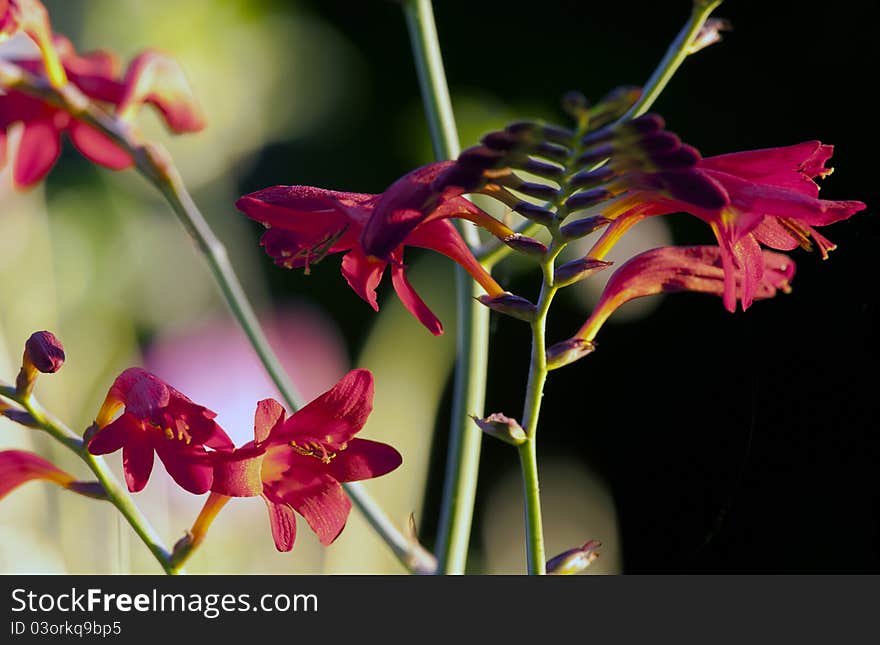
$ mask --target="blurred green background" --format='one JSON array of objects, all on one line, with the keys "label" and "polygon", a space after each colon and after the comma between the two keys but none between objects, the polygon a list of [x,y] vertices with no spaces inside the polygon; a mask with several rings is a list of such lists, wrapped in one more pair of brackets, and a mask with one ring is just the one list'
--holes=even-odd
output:
[{"label": "blurred green background", "polygon": [[[877,53],[868,29],[878,13],[869,3],[804,12],[800,2],[730,2],[717,13],[735,23],[724,42],[689,60],[656,105],[672,129],[707,155],[818,138],[839,146],[824,197],[868,201],[868,213],[828,231],[840,247],[828,263],[798,251],[794,294],[730,317],[712,297],[653,298],[623,312],[602,333],[597,354],[551,376],[540,437],[548,551],[554,553],[596,537],[605,545],[591,572],[877,570],[880,559],[876,377],[876,347],[876,183],[871,175],[876,136],[862,72]],[[400,524],[414,511],[423,541],[431,547],[439,505],[455,334],[451,266],[436,254],[407,252],[414,285],[444,322],[447,334],[436,340],[405,312],[385,284],[381,290],[378,316],[343,283],[335,256],[325,260],[308,276],[274,267],[257,246],[260,228],[235,211],[233,201],[244,193],[275,184],[306,184],[341,190],[380,192],[400,175],[432,158],[401,9],[387,0],[337,1],[60,0],[47,3],[57,30],[70,36],[81,51],[105,46],[127,60],[144,47],[160,47],[180,59],[208,116],[205,132],[171,140],[151,113],[142,117],[144,131],[168,144],[198,203],[222,239],[292,377],[309,397],[321,392],[352,366],[370,367],[377,378],[376,409],[363,436],[392,443],[404,454],[404,467],[367,485]],[[33,329],[53,329],[67,346],[68,362],[60,373],[39,383],[39,398],[75,429],[89,424],[115,374],[131,364],[144,364],[195,400],[219,412],[219,423],[240,443],[251,435],[254,403],[274,392],[223,307],[203,263],[164,203],[135,172],[114,173],[92,166],[69,148],[44,186],[13,194],[6,171],[0,175],[0,373],[14,377],[22,343]],[[689,3],[455,2],[434,3],[463,146],[512,120],[531,116],[564,123],[558,98],[575,88],[594,100],[616,85],[643,83],[686,17]],[[0,572],[156,572],[156,566],[110,508],[33,483],[0,504]],[[302,523],[293,553],[275,553],[261,501],[244,499],[224,510],[190,568],[196,572],[401,572],[354,511],[342,538],[325,550]],[[515,453],[487,440],[469,570],[478,573],[523,572],[523,531]],[[487,410],[519,415],[528,357],[527,330],[518,322],[494,318]],[[158,463],[150,485],[137,499],[170,544],[192,523],[202,501],[175,489]],[[640,223],[613,259],[661,244],[709,242],[709,230],[684,216]],[[566,290],[551,318],[550,339],[566,338],[582,321],[598,291],[595,285]],[[0,446],[35,449],[83,475],[76,461],[41,438],[0,420]],[[533,299],[537,282],[528,264],[507,260],[495,274],[506,287]]]}]

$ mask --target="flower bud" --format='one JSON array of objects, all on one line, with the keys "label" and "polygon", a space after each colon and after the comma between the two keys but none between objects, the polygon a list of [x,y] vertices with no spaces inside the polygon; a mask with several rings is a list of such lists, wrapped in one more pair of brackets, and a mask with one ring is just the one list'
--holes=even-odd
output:
[{"label": "flower bud", "polygon": [[619,173],[613,168],[607,165],[594,170],[590,169],[582,170],[571,177],[569,184],[572,188],[583,189],[591,189],[602,185],[615,178]]},{"label": "flower bud", "polygon": [[539,205],[524,201],[520,201],[511,207],[511,208],[522,216],[536,223],[546,226],[550,225],[555,221],[555,216],[553,212]]},{"label": "flower bud", "polygon": [[575,337],[555,344],[548,349],[546,358],[548,370],[557,369],[576,361],[594,351],[596,346],[594,342]]},{"label": "flower bud", "polygon": [[554,274],[554,286],[561,288],[578,282],[594,274],[611,266],[612,262],[598,260],[588,257],[574,260],[561,265],[556,268]]},{"label": "flower bud", "polygon": [[596,188],[589,190],[577,193],[568,199],[565,204],[569,211],[573,211],[582,210],[594,205],[606,201],[615,195],[604,188]]},{"label": "flower bud", "polygon": [[22,360],[22,365],[16,380],[16,390],[18,395],[24,397],[29,396],[33,388],[38,373],[56,373],[64,363],[65,357],[63,346],[60,342],[51,332],[45,331],[33,333],[26,342]]},{"label": "flower bud", "polygon": [[508,417],[502,413],[494,413],[483,419],[476,416],[471,417],[474,421],[486,434],[512,445],[517,446],[527,441],[527,436],[524,430],[516,420]]},{"label": "flower bud", "polygon": [[570,575],[579,573],[588,567],[591,563],[597,559],[599,555],[596,550],[601,547],[601,543],[596,540],[590,540],[580,547],[568,550],[548,560],[546,564],[546,573],[549,575]]},{"label": "flower bud", "polygon": [[506,315],[531,323],[534,319],[538,308],[532,303],[526,299],[509,292],[504,292],[496,296],[482,295],[478,299],[481,303],[493,310]]},{"label": "flower bud", "polygon": [[719,42],[723,39],[721,35],[721,31],[731,31],[733,28],[731,22],[723,18],[717,18],[713,17],[706,20],[700,29],[699,33],[691,44],[688,50],[688,54],[693,54],[703,49]]},{"label": "flower bud", "polygon": [[561,227],[560,231],[564,239],[568,241],[579,239],[610,223],[612,221],[602,216],[593,216],[576,220]]},{"label": "flower bud", "polygon": [[539,241],[532,238],[517,233],[503,239],[504,243],[513,250],[523,254],[535,257],[542,257],[547,251],[547,247]]}]

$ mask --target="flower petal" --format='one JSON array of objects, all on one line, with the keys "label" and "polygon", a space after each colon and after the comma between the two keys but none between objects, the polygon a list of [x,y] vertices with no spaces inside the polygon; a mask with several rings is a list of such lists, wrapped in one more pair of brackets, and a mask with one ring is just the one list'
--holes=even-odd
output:
[{"label": "flower petal", "polygon": [[376,311],[379,310],[376,293],[376,289],[381,281],[382,276],[387,265],[386,261],[368,257],[360,249],[355,248],[343,257],[341,271],[350,287]]},{"label": "flower petal", "polygon": [[119,450],[131,437],[144,432],[139,421],[133,415],[126,413],[97,432],[90,440],[88,444],[88,449],[91,454],[96,455],[108,454]]},{"label": "flower petal", "polygon": [[123,467],[125,478],[129,491],[138,492],[144,488],[148,481],[152,470],[154,458],[153,453],[153,447],[145,432],[137,432],[129,435],[123,447]]},{"label": "flower petal", "polygon": [[121,170],[131,167],[134,162],[128,153],[111,141],[108,137],[91,127],[75,119],[70,123],[69,134],[74,145],[88,160],[113,170]]},{"label": "flower petal", "polygon": [[324,235],[337,232],[347,226],[353,225],[357,227],[368,218],[376,200],[377,195],[333,191],[307,186],[274,186],[245,195],[235,202],[237,208],[250,218],[270,226],[300,233],[308,237]]},{"label": "flower petal", "polygon": [[233,497],[249,497],[263,494],[262,468],[265,451],[252,448],[250,449],[240,449],[229,455],[214,455],[213,481],[211,485],[211,491]]},{"label": "flower petal", "polygon": [[[326,473],[311,469],[306,466],[295,468],[296,479],[288,478],[281,482],[273,493],[269,493],[270,498],[274,495],[292,506],[307,522],[322,544],[329,545],[336,539],[344,527],[351,508],[351,503],[338,481]],[[313,458],[302,457],[302,460]]]},{"label": "flower petal", "polygon": [[383,475],[397,468],[402,462],[402,458],[399,452],[391,446],[383,443],[362,439],[355,438],[350,441],[346,449],[338,453],[328,466],[328,471],[333,478],[341,482],[355,481],[369,479]]},{"label": "flower petal", "polygon": [[74,477],[41,457],[31,452],[16,450],[7,450],[0,452],[0,499],[3,499],[6,495],[19,486],[31,480],[41,479],[53,482],[62,486],[66,486],[74,481]]},{"label": "flower petal", "polygon": [[156,452],[168,473],[176,483],[186,490],[197,495],[207,492],[211,487],[214,469],[209,456],[202,447],[194,446],[181,447],[180,441],[159,439],[155,444]]},{"label": "flower petal", "polygon": [[292,549],[296,538],[296,520],[294,512],[291,506],[285,503],[277,503],[271,500],[267,496],[262,496],[267,506],[273,538],[277,550],[281,552],[287,552]]},{"label": "flower petal", "polygon": [[271,398],[259,401],[256,409],[254,422],[255,442],[258,444],[266,440],[274,428],[285,421],[286,417],[286,409],[277,401]]},{"label": "flower petal", "polygon": [[395,291],[403,304],[433,335],[437,336],[443,333],[442,324],[411,286],[406,277],[404,267],[395,263],[391,268],[392,282]]},{"label": "flower petal", "polygon": [[14,163],[13,172],[13,178],[16,185],[23,187],[31,186],[43,179],[58,159],[61,151],[59,133],[50,121],[39,120],[26,122]]},{"label": "flower petal", "polygon": [[341,450],[364,425],[371,411],[374,391],[373,377],[370,371],[365,369],[356,369],[345,375],[333,388],[321,395],[289,417],[286,422],[270,435],[269,440],[272,444],[293,442],[304,443],[313,442],[324,446],[330,450]]}]

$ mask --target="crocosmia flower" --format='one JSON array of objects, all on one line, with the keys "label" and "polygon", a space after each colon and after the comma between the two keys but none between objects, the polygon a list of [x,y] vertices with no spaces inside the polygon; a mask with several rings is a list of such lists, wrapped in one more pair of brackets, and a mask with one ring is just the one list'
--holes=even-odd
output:
[{"label": "crocosmia flower", "polygon": [[66,76],[53,45],[52,33],[48,13],[42,3],[37,0],[0,0],[0,39],[21,32],[25,33],[38,47],[46,70],[47,76],[54,85],[59,86],[66,82]]},{"label": "crocosmia flower", "polygon": [[[760,284],[762,263],[761,245],[787,251],[799,246],[809,249],[815,244],[825,258],[834,245],[814,229],[849,218],[866,206],[860,201],[823,200],[818,198],[819,188],[813,179],[828,175],[832,170],[825,167],[834,147],[813,141],[786,147],[749,151],[704,158],[695,150],[664,129],[664,122],[656,114],[646,116],[589,134],[585,139],[584,163],[609,158],[607,165],[580,174],[573,182],[587,188],[568,199],[569,208],[576,209],[599,204],[602,215],[614,222],[588,255],[600,259],[628,228],[644,217],[684,211],[701,218],[710,225],[719,243],[725,276],[724,304],[733,311],[739,294],[744,309],[750,305]],[[741,293],[737,294],[736,277],[739,271],[743,277]]]},{"label": "crocosmia flower", "polygon": [[372,409],[373,379],[369,370],[350,371],[330,390],[287,418],[284,408],[276,401],[268,398],[258,404],[255,416],[255,440],[229,453],[216,453],[211,497],[193,530],[194,539],[200,540],[204,525],[230,497],[262,496],[267,505],[275,545],[279,551],[289,551],[293,546],[296,534],[295,511],[304,518],[323,544],[328,545],[334,541],[345,525],[351,504],[340,483],[379,477],[398,467],[402,461],[400,454],[389,445],[355,437],[366,421]]},{"label": "crocosmia flower", "polygon": [[[96,432],[89,438],[88,449],[92,454],[101,455],[122,449],[125,478],[130,491],[136,492],[144,489],[152,470],[155,451],[171,477],[183,488],[195,494],[205,493],[211,486],[213,471],[209,449],[214,451],[233,449],[233,442],[214,420],[216,413],[195,403],[156,376],[140,368],[129,368],[116,378],[95,421]],[[114,415],[121,409],[124,413],[114,420]]]},{"label": "crocosmia flower", "polygon": [[105,498],[102,487],[96,482],[77,481],[74,476],[59,468],[50,462],[36,454],[19,450],[0,451],[0,501],[16,488],[29,481],[42,480],[57,484],[62,487],[89,497]]},{"label": "crocosmia flower", "polygon": [[[143,104],[148,103],[159,109],[170,129],[176,133],[198,131],[204,124],[200,110],[178,65],[171,59],[154,51],[146,51],[133,60],[124,78],[120,79],[119,63],[114,56],[104,51],[78,55],[68,40],[61,36],[54,36],[54,50],[59,56],[68,81],[76,86],[85,96],[99,104],[115,110],[117,119],[129,122]],[[18,187],[31,186],[44,178],[61,154],[61,134],[66,133],[76,148],[88,159],[107,168],[119,170],[132,166],[134,162],[130,155],[99,131],[64,111],[42,100],[10,89],[6,94],[0,95],[0,162],[5,161],[7,132],[12,125],[19,122],[25,127],[13,161],[13,180]],[[43,75],[47,73],[43,60],[28,60],[12,61],[32,74]]]},{"label": "crocosmia flower", "polygon": [[528,238],[523,238],[457,194],[439,194],[432,189],[434,180],[454,162],[440,162],[417,169],[397,181],[382,194],[369,194],[340,192],[305,186],[274,186],[243,196],[235,205],[250,218],[262,223],[269,228],[262,237],[261,244],[279,266],[306,269],[330,254],[344,252],[341,272],[353,290],[377,311],[376,289],[389,265],[393,287],[408,310],[434,335],[442,333],[441,323],[413,289],[406,277],[403,254],[406,246],[428,248],[447,256],[459,264],[493,297],[505,292],[475,258],[449,220],[456,217],[476,222],[511,245],[528,243]]}]

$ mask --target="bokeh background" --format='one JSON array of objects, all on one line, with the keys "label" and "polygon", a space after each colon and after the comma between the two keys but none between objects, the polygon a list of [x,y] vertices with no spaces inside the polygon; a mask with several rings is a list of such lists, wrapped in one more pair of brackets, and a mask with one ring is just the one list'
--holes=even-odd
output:
[{"label": "bokeh background", "polygon": [[[794,293],[729,316],[716,298],[691,294],[646,300],[621,312],[602,330],[598,352],[550,377],[539,441],[549,550],[554,553],[594,537],[606,545],[591,572],[858,572],[880,570],[880,484],[878,480],[877,313],[876,124],[867,88],[877,60],[875,3],[762,3],[731,0],[717,12],[735,25],[724,41],[689,60],[655,106],[672,129],[707,155],[820,139],[838,146],[823,197],[867,201],[868,211],[826,231],[839,246],[828,262],[798,250]],[[454,315],[449,262],[427,252],[408,255],[414,284],[445,323],[447,334],[436,340],[405,312],[384,284],[379,316],[351,292],[339,275],[337,258],[326,259],[307,276],[272,266],[256,245],[260,230],[231,205],[239,195],[277,183],[378,193],[400,175],[432,158],[403,18],[397,3],[384,1],[47,0],[57,30],[69,35],[82,51],[106,46],[127,59],[146,46],[159,46],[181,59],[207,112],[210,127],[200,134],[169,141],[152,115],[143,115],[143,130],[167,142],[196,198],[225,244],[293,378],[309,397],[324,390],[353,365],[370,367],[377,376],[376,409],[364,435],[396,444],[406,459],[400,471],[367,485],[400,524],[414,511],[422,540],[431,547],[440,502],[454,343]],[[0,176],[0,374],[13,378],[23,342],[34,329],[55,329],[69,352],[64,370],[39,384],[40,399],[76,429],[89,425],[115,373],[141,363],[220,415],[218,420],[239,443],[251,436],[254,402],[274,393],[221,303],[203,263],[163,202],[135,173],[97,169],[69,149],[44,185],[25,193],[12,193],[7,171]],[[585,3],[572,0],[443,2],[434,4],[463,146],[514,119],[533,117],[562,122],[559,97],[574,88],[595,99],[617,85],[643,83],[686,17],[689,2]],[[0,572],[156,572],[156,566],[110,508],[32,483],[0,504]],[[402,572],[355,514],[338,542],[324,550],[302,523],[293,553],[275,553],[261,501],[245,500],[224,510],[190,568],[197,572]],[[470,570],[475,573],[523,572],[523,532],[515,453],[485,440]],[[487,410],[519,415],[527,365],[528,335],[523,324],[494,317]],[[137,499],[170,544],[190,525],[202,501],[174,488],[158,463],[151,484]],[[709,242],[709,229],[685,216],[642,222],[625,241],[615,259],[661,244]],[[564,291],[551,317],[550,339],[565,338],[581,323],[597,295],[596,285]],[[0,420],[0,445],[38,450],[83,475],[76,461],[38,436]],[[537,279],[526,264],[507,260],[496,275],[511,290],[533,298]]]}]

